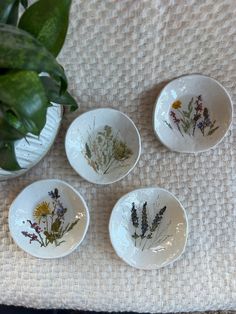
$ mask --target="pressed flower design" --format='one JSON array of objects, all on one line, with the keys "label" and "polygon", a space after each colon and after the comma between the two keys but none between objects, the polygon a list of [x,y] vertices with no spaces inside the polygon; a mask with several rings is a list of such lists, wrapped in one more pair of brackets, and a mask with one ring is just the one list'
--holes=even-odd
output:
[{"label": "pressed flower design", "polygon": [[[80,218],[77,218],[73,221],[69,223],[65,224],[65,215],[67,211],[67,208],[65,208],[60,200],[60,196],[57,188],[56,188],[48,193],[51,199],[52,207],[49,202],[42,202],[37,205],[34,210],[33,216],[35,220],[33,223],[29,218],[26,222],[27,222],[32,230],[32,233],[26,231],[22,231],[22,234],[30,239],[30,243],[34,242],[32,241],[38,242],[41,247],[46,247],[50,244],[55,244],[53,245],[58,246],[62,243],[66,241],[61,239],[66,233],[73,229],[75,225],[79,222]],[[22,222],[25,223],[25,221]]]},{"label": "pressed flower design", "polygon": [[144,202],[141,209],[137,208],[133,201],[131,209],[131,220],[133,231],[132,238],[134,239],[135,247],[141,248],[142,251],[146,249],[150,249],[151,247],[156,246],[161,243],[168,239],[171,235],[164,235],[160,232],[159,227],[166,211],[167,206],[165,206],[158,210],[152,221],[151,222],[148,216],[147,207],[148,206],[147,202]]},{"label": "pressed flower design", "polygon": [[[220,127],[216,125],[216,120],[212,121],[210,117],[209,111],[207,107],[204,107],[203,103],[202,94],[196,97],[192,97],[187,106],[187,110],[182,110],[182,103],[180,100],[176,100],[172,105],[172,109],[170,112],[170,116],[172,120],[178,129],[181,135],[187,134],[190,136],[194,136],[197,128],[203,136],[210,136]],[[173,130],[172,126],[166,121],[164,122]]]},{"label": "pressed flower design", "polygon": [[46,202],[41,202],[43,203],[38,204],[35,209],[34,212],[34,218],[40,222],[43,217],[44,219],[47,215],[51,214],[50,204]]},{"label": "pressed flower design", "polygon": [[127,160],[131,157],[133,153],[131,149],[127,145],[124,141],[121,140],[119,132],[114,135],[112,127],[106,125],[102,130],[98,132],[94,135],[93,133],[89,134],[88,140],[85,145],[84,155],[87,160],[89,165],[99,174],[107,174],[113,170],[117,167],[123,166],[127,166]]}]

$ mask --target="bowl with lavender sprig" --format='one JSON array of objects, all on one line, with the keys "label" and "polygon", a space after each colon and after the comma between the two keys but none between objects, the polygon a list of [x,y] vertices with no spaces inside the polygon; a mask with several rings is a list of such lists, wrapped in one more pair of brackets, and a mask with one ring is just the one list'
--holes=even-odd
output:
[{"label": "bowl with lavender sprig", "polygon": [[124,261],[131,266],[140,269],[157,269],[165,266],[177,260],[184,252],[187,240],[188,228],[187,216],[185,210],[177,198],[167,190],[156,187],[149,187],[135,190],[123,196],[115,205],[112,211],[109,224],[109,230],[111,242],[114,249],[118,256]]},{"label": "bowl with lavender sprig", "polygon": [[70,126],[66,134],[65,145],[66,152],[69,162],[76,172],[87,181],[97,184],[110,184],[120,180],[130,173],[137,163],[141,153],[141,139],[137,128],[132,120],[125,114],[120,111],[110,108],[99,108],[84,113],[75,119]]},{"label": "bowl with lavender sprig", "polygon": [[16,198],[10,206],[9,215],[9,226],[10,232],[16,244],[27,253],[39,258],[57,258],[66,256],[76,249],[82,242],[86,234],[89,223],[89,212],[86,204],[80,193],[67,183],[60,180],[41,180],[33,183],[25,188]]},{"label": "bowl with lavender sprig", "polygon": [[198,74],[182,76],[169,82],[163,89],[157,99],[153,116],[153,122],[155,134],[162,143],[171,150],[179,152],[190,153],[196,153],[206,151],[213,148],[220,143],[225,136],[231,125],[233,113],[233,106],[230,96],[224,87],[216,80],[207,76]]}]

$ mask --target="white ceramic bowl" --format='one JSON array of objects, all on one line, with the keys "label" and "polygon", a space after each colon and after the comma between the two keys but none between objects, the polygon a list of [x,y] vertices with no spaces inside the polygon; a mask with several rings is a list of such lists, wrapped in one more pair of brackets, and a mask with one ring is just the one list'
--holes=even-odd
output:
[{"label": "white ceramic bowl", "polygon": [[132,191],[121,198],[114,207],[110,218],[109,227],[110,238],[114,249],[119,257],[131,266],[141,269],[156,269],[165,266],[179,258],[184,251],[186,245],[188,229],[187,217],[183,207],[173,194],[161,188],[154,187],[152,188],[145,188]]},{"label": "white ceramic bowl", "polygon": [[232,121],[233,108],[231,99],[228,93],[220,83],[213,79],[207,76],[196,74],[179,77],[172,81],[165,86],[161,92],[156,102],[153,118],[154,129],[157,136],[162,143],[171,150],[188,153],[195,153],[208,150],[216,146],[223,138],[229,129]]},{"label": "white ceramic bowl", "polygon": [[59,129],[61,121],[62,115],[62,106],[54,103],[54,105],[48,108],[47,113],[46,123],[39,137],[32,135],[27,136],[26,139],[22,139],[15,142],[15,147],[16,157],[18,162],[22,169],[17,171],[7,171],[0,168],[0,181],[1,181],[17,177],[24,174],[39,162],[47,153],[53,144]]},{"label": "white ceramic bowl", "polygon": [[96,184],[108,184],[113,183],[125,177],[135,166],[140,156],[141,150],[141,141],[139,133],[135,125],[129,117],[120,111],[108,108],[102,108],[89,111],[76,118],[70,126],[67,132],[65,142],[65,146],[67,157],[71,165],[78,174],[86,180]]},{"label": "white ceramic bowl", "polygon": [[89,212],[86,204],[81,195],[70,185],[60,180],[42,180],[33,183],[25,188],[16,198],[11,205],[9,213],[9,227],[11,235],[18,246],[28,253],[36,257],[43,258],[58,258],[67,255],[77,248],[83,240],[87,231],[89,223]]}]

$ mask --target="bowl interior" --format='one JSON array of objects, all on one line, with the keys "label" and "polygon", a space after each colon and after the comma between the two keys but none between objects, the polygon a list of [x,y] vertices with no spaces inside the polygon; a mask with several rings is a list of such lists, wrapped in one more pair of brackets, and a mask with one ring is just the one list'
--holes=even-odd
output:
[{"label": "bowl interior", "polygon": [[187,222],[184,209],[175,197],[167,191],[157,188],[148,188],[134,191],[126,195],[118,201],[113,210],[111,215],[109,228],[112,245],[119,256],[131,266],[142,269],[155,269],[164,266],[178,258],[184,250],[187,237]]},{"label": "bowl interior", "polygon": [[104,108],[93,110],[81,115],[73,122],[68,130],[65,143],[67,156],[71,165],[82,177],[91,182],[99,184],[107,184],[117,181],[122,178],[135,166],[140,154],[140,136],[133,122],[124,114],[116,110]]},{"label": "bowl interior", "polygon": [[202,75],[190,75],[181,77],[173,81],[165,86],[157,100],[154,115],[154,128],[157,135],[163,144],[172,150],[183,152],[198,152],[207,150],[219,143],[226,133],[230,126],[232,118],[232,106],[230,97],[222,85],[213,79]]},{"label": "bowl interior", "polygon": [[25,251],[34,256],[44,258],[54,258],[66,255],[73,251],[83,239],[87,230],[89,220],[87,207],[81,196],[74,189],[64,182],[57,180],[44,180],[33,183],[22,191],[11,205],[9,215],[9,225],[11,233],[16,243]]}]

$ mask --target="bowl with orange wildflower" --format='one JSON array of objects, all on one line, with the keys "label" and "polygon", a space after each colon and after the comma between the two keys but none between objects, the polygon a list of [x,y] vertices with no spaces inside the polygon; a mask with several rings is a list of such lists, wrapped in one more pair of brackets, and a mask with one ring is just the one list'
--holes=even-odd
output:
[{"label": "bowl with orange wildflower", "polygon": [[171,150],[188,153],[194,153],[206,151],[213,148],[221,142],[231,126],[233,111],[232,101],[226,89],[216,80],[207,76],[198,74],[182,76],[169,82],[163,89],[157,99],[153,116],[153,123],[155,134],[162,143]]},{"label": "bowl with orange wildflower", "polygon": [[86,204],[84,200],[77,190],[65,182],[60,180],[42,180],[33,183],[25,188],[16,198],[11,205],[9,213],[9,229],[14,240],[19,247],[28,253],[36,257],[43,258],[55,258],[62,257],[69,254],[79,246],[83,240],[87,231],[89,223],[89,212]]}]

